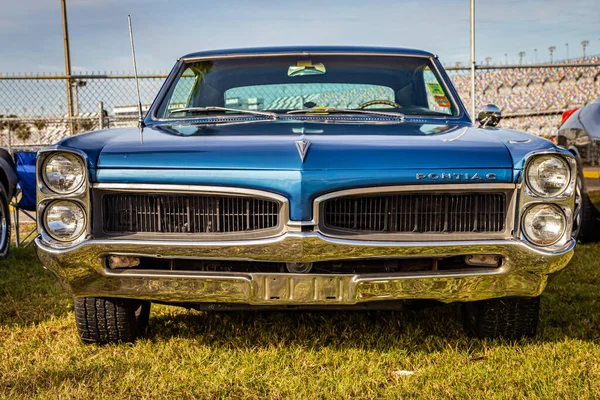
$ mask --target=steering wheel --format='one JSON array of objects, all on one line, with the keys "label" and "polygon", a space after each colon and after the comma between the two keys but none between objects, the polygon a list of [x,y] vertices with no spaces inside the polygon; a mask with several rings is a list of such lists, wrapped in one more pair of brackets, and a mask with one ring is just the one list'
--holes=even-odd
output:
[{"label": "steering wheel", "polygon": [[372,100],[361,104],[356,108],[359,109],[363,109],[370,106],[375,105],[387,105],[391,106],[395,108],[401,108],[403,107],[399,104],[395,102],[387,100],[379,99],[375,100]]}]

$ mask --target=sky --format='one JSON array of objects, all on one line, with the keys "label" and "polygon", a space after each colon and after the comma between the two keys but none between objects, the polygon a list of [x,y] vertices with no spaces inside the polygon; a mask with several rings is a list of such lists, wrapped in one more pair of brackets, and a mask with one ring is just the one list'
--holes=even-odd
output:
[{"label": "sky", "polygon": [[[168,72],[179,56],[195,51],[212,49],[282,45],[364,45],[419,48],[438,54],[443,64],[452,65],[459,61],[466,65],[469,60],[469,0],[325,0],[253,0],[67,0],[72,68],[74,72],[128,72],[132,71],[127,22],[127,14],[132,14],[139,72]],[[565,59],[568,42],[570,57],[581,56],[581,40],[591,41],[586,54],[600,54],[600,0],[476,0],[476,60],[481,63],[487,56],[497,63],[504,63],[507,52],[509,64],[519,62],[518,52],[526,51],[525,62],[533,62],[536,47],[539,62],[549,60],[548,46],[556,46],[555,59]],[[0,73],[64,73],[64,66],[60,0],[0,0]]]}]

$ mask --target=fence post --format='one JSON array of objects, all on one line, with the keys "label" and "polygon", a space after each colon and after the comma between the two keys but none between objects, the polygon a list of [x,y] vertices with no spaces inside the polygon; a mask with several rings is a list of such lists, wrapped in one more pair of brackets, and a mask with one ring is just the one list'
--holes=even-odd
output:
[{"label": "fence post", "polygon": [[12,140],[11,127],[11,123],[9,122],[7,123],[8,131],[8,151],[12,156]]},{"label": "fence post", "polygon": [[104,129],[104,124],[103,107],[103,103],[104,102],[100,101],[98,103],[98,128],[100,129]]}]

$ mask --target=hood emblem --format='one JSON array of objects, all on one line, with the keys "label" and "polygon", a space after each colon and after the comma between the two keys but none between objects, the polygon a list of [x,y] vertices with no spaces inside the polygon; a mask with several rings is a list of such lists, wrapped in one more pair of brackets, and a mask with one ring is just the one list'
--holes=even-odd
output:
[{"label": "hood emblem", "polygon": [[305,159],[305,158],[311,143],[308,141],[296,141],[295,143],[302,162],[303,164]]}]

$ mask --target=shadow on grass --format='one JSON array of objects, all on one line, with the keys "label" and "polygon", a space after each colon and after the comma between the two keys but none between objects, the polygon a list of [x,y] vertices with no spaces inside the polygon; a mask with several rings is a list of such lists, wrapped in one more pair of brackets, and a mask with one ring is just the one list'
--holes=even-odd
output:
[{"label": "shadow on grass", "polygon": [[463,334],[461,323],[459,317],[460,305],[441,305],[421,310],[379,311],[328,311],[310,312],[296,311],[206,312],[202,313],[193,311],[183,314],[154,316],[151,320],[151,330],[148,338],[152,341],[163,341],[173,337],[192,338],[202,344],[214,347],[239,348],[249,349],[285,346],[312,349],[324,347],[335,348],[356,348],[383,351],[401,347],[414,350],[431,351],[438,351],[450,342],[465,347],[471,347],[470,339]]},{"label": "shadow on grass", "polygon": [[[424,351],[438,351],[450,345],[467,348],[480,347],[480,342],[469,339],[463,332],[459,304],[430,307],[418,310],[405,308],[398,311],[348,311],[314,312],[291,311],[281,312],[182,312],[170,307],[155,307],[151,320],[150,341],[160,341],[175,337],[191,338],[207,345],[242,348],[297,345],[308,348],[322,346],[380,349],[406,347]],[[580,246],[570,266],[552,280],[543,295],[539,335],[534,341],[560,341],[566,338],[585,340],[599,340],[600,333],[600,247],[596,245]],[[37,259],[34,248],[13,249],[9,258],[0,262],[0,324],[25,326],[64,316],[72,310],[72,301],[49,272],[44,270]]]},{"label": "shadow on grass", "polygon": [[26,326],[39,323],[49,319],[63,316],[72,310],[72,301],[61,287],[52,274],[44,269],[38,260],[34,246],[23,249],[11,248],[8,258],[0,261],[0,325],[9,326],[13,325]]}]

